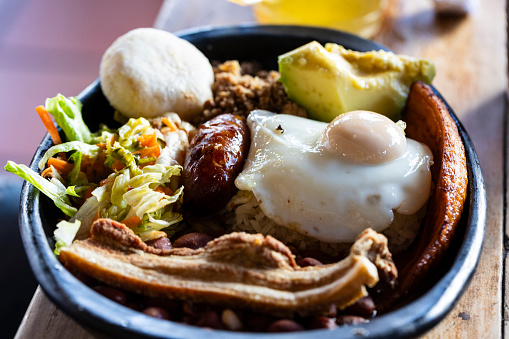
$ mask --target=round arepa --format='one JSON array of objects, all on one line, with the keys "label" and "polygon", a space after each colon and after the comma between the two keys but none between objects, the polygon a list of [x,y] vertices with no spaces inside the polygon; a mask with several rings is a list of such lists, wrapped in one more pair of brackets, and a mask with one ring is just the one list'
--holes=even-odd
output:
[{"label": "round arepa", "polygon": [[195,46],[169,32],[153,28],[137,28],[116,39],[103,55],[100,67],[100,79],[102,91],[112,106],[123,115],[134,118],[143,117],[149,118],[159,116],[167,112],[177,112],[183,120],[191,120],[192,116],[202,111],[204,102],[212,97],[211,86],[214,80],[214,73],[209,61]]}]

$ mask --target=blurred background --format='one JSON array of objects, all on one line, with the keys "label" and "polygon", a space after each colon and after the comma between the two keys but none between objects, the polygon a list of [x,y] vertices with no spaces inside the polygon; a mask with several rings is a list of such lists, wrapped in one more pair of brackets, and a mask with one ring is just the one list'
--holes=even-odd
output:
[{"label": "blurred background", "polygon": [[45,134],[45,130],[34,108],[58,93],[68,96],[76,95],[98,77],[98,70],[102,54],[115,38],[133,28],[153,26],[164,0],[89,0],[85,1],[69,0],[0,0],[0,161],[2,168],[0,172],[0,218],[4,221],[0,228],[0,318],[3,326],[0,338],[13,338],[37,286],[23,249],[18,226],[18,214],[19,196],[22,180],[3,169],[8,159],[28,165],[37,146]]}]

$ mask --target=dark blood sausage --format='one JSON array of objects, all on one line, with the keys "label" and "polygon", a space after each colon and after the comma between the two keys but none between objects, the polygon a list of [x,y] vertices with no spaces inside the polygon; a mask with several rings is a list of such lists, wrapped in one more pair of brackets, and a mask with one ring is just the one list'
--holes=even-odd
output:
[{"label": "dark blood sausage", "polygon": [[222,114],[211,119],[200,126],[187,151],[182,178],[184,187],[184,211],[194,216],[201,217],[209,215],[221,210],[236,192],[234,181],[242,169],[250,147],[250,132],[244,119],[239,116],[231,114]]}]

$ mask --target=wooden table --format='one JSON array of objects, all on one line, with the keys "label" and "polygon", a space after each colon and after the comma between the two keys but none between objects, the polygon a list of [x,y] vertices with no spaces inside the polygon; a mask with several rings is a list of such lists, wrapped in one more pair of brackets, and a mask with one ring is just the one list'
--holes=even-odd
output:
[{"label": "wooden table", "polygon": [[[456,306],[440,324],[423,337],[428,338],[500,338],[509,333],[507,292],[509,288],[505,251],[505,238],[509,230],[504,230],[506,217],[505,191],[506,185],[505,179],[506,161],[507,97],[506,2],[502,0],[484,0],[479,8],[469,16],[450,18],[436,17],[430,0],[412,0],[392,4],[384,30],[374,38],[397,52],[431,59],[436,63],[437,75],[433,83],[453,108],[470,134],[480,159],[487,190],[488,204],[486,235],[482,256],[475,276],[468,289]],[[198,6],[206,0],[167,0],[163,6],[154,26],[172,31],[207,24],[231,24],[254,21],[249,9],[236,6],[221,0],[207,0],[207,6]],[[18,338],[93,338],[94,336],[64,314],[50,302],[39,288],[36,292],[16,336]]]}]

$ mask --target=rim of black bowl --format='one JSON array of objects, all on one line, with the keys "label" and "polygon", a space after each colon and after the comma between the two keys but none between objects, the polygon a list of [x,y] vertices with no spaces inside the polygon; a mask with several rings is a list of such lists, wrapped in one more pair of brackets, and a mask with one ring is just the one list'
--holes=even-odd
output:
[{"label": "rim of black bowl", "polygon": [[[303,332],[285,333],[250,333],[209,330],[179,323],[152,318],[134,310],[129,309],[101,296],[82,283],[66,270],[55,256],[49,244],[39,213],[39,191],[26,182],[23,185],[20,199],[19,220],[23,244],[35,276],[46,295],[69,316],[96,333],[125,338],[154,337],[187,338],[207,336],[209,338],[251,338],[269,335],[284,338],[320,337],[325,338],[405,338],[425,333],[443,319],[452,309],[468,286],[473,276],[481,254],[484,237],[486,218],[486,193],[479,161],[471,140],[463,126],[442,96],[433,88],[435,92],[445,103],[457,126],[465,146],[468,168],[468,209],[465,234],[451,267],[428,291],[407,305],[388,313],[374,318],[371,322],[356,326],[342,327],[332,330],[311,330]],[[190,41],[197,37],[203,39],[254,34],[272,36],[276,35],[303,37],[341,43],[347,46],[355,46],[357,50],[388,49],[380,44],[344,32],[321,28],[298,26],[277,26],[249,24],[245,25],[215,27],[211,26],[200,27],[179,32],[176,34]],[[44,153],[52,144],[50,137],[46,135],[37,150],[30,166],[33,170],[38,171],[37,165]],[[100,89],[98,80],[89,86],[78,96],[84,100]]]}]

